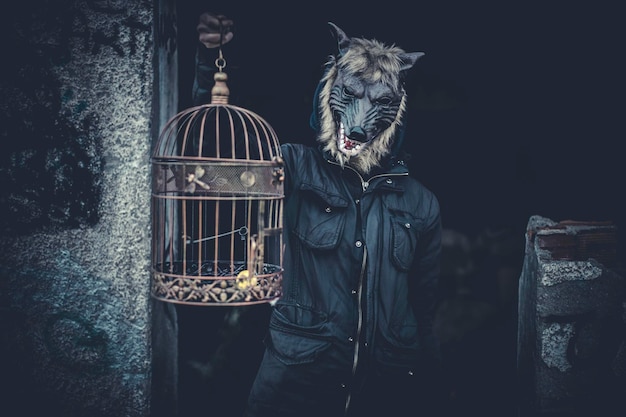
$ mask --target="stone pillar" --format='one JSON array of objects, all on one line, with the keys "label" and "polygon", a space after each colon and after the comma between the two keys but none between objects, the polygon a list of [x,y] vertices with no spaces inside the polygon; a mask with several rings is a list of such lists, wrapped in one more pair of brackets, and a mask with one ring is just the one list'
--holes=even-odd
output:
[{"label": "stone pillar", "polygon": [[[152,299],[151,305],[152,319],[152,362],[151,417],[174,417],[178,415],[179,387],[178,312],[173,304]],[[178,16],[175,0],[156,0],[155,5],[155,62],[154,80],[155,96],[153,112],[153,147],[157,140],[158,136],[171,117],[178,113],[178,99],[179,95],[178,82],[179,77],[178,66],[179,62],[178,27]]]},{"label": "stone pillar", "polygon": [[0,37],[5,46],[0,89],[0,304],[0,374],[2,379],[1,402],[4,410],[16,410],[16,416],[150,416],[151,368],[150,265],[150,153],[154,130],[153,117],[161,111],[153,94],[155,51],[152,1],[60,1],[33,0],[13,3]]},{"label": "stone pillar", "polygon": [[612,223],[584,222],[557,222],[538,216],[530,218],[527,228],[525,258],[519,286],[518,350],[519,400],[520,417],[541,416],[624,416],[626,404],[626,282],[618,267],[616,227]]}]

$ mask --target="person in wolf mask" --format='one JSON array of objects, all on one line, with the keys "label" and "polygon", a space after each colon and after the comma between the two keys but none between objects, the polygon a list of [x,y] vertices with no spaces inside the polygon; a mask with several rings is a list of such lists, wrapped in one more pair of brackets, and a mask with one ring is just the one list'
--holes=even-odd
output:
[{"label": "person in wolf mask", "polygon": [[[396,46],[388,46],[376,40],[349,37],[338,26],[328,22],[338,46],[336,54],[330,55],[316,92],[310,122],[316,137],[317,147],[283,142],[281,150],[285,168],[284,255],[283,295],[272,307],[264,354],[250,392],[246,417],[357,416],[363,415],[418,416],[441,416],[444,396],[438,343],[433,332],[433,319],[437,305],[441,244],[441,223],[439,203],[435,195],[410,175],[402,148],[407,97],[404,88],[404,75],[424,53],[408,53]],[[201,14],[198,27],[201,55],[220,45],[219,22],[214,14]],[[205,56],[206,65],[198,63],[194,91],[196,104],[208,99],[212,85],[211,64],[215,58]],[[222,16],[226,30],[221,39],[222,44],[232,39],[231,21]]]}]

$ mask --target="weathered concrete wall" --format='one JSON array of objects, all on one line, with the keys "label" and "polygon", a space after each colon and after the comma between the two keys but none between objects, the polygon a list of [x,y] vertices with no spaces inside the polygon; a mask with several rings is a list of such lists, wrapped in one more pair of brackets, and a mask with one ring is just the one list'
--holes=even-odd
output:
[{"label": "weathered concrete wall", "polygon": [[535,215],[528,222],[526,252],[519,288],[518,367],[520,387],[520,417],[553,416],[623,416],[626,405],[626,278],[619,272],[621,260],[617,259],[616,228],[611,223],[557,222]]},{"label": "weathered concrete wall", "polygon": [[4,61],[1,80],[0,219],[0,305],[3,311],[0,323],[3,410],[20,410],[14,415],[92,416],[149,416],[151,368],[149,270],[150,238],[150,150],[153,128],[153,7],[151,1],[52,1],[37,0],[12,3],[10,25],[3,27]]}]

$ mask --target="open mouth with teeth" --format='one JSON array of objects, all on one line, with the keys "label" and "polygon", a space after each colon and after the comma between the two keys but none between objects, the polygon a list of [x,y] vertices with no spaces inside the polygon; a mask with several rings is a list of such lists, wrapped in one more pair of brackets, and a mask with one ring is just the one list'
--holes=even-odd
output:
[{"label": "open mouth with teeth", "polygon": [[364,145],[363,143],[350,139],[345,135],[345,131],[343,123],[339,121],[339,125],[337,135],[337,144],[339,151],[348,156],[353,156],[359,153],[363,149]]}]

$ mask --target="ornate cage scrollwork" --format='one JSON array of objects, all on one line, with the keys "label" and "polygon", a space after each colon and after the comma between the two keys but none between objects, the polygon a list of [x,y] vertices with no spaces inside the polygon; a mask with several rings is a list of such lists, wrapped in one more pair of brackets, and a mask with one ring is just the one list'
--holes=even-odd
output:
[{"label": "ornate cage scrollwork", "polygon": [[221,70],[215,74],[212,103],[183,110],[168,121],[161,132],[152,157],[153,190],[152,199],[152,296],[168,302],[198,305],[247,305],[273,301],[281,295],[282,266],[283,168],[278,138],[271,126],[260,115],[228,103],[227,76]]}]

